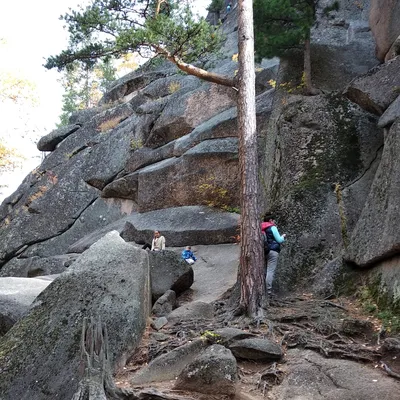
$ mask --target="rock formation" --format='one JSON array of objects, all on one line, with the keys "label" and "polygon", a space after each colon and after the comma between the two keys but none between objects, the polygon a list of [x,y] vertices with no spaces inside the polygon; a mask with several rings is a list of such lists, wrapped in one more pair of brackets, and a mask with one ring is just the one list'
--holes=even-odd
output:
[{"label": "rock formation", "polygon": [[[233,244],[238,240],[239,182],[235,92],[179,73],[170,63],[156,66],[149,64],[116,81],[96,108],[81,111],[71,116],[68,126],[54,131],[40,140],[38,149],[49,152],[41,165],[27,176],[17,191],[0,205],[0,276],[34,278],[50,274],[61,274],[38,297],[31,308],[17,309],[13,318],[5,319],[8,328],[27,313],[4,337],[0,344],[0,360],[7,364],[6,376],[0,380],[0,396],[6,400],[14,398],[49,399],[58,391],[68,397],[77,387],[66,383],[77,378],[79,351],[77,346],[82,318],[99,309],[113,326],[113,367],[124,361],[126,353],[136,346],[145,324],[151,295],[155,301],[171,289],[178,294],[193,284],[193,270],[171,253],[149,255],[134,244],[151,240],[153,230],[158,229],[166,236],[168,246]],[[390,309],[399,307],[400,239],[398,231],[400,187],[399,57],[396,52],[397,27],[394,17],[400,8],[399,1],[383,2],[372,0],[371,15],[368,2],[339,1],[339,8],[327,18],[322,9],[332,3],[326,0],[318,11],[318,22],[312,32],[313,83],[320,91],[319,96],[302,96],[302,54],[294,51],[288,59],[263,61],[257,71],[257,115],[263,210],[276,212],[280,230],[288,234],[288,241],[282,248],[275,284],[282,293],[306,287],[326,296],[337,293],[339,283],[346,279],[349,265],[355,267],[354,282],[361,274]],[[198,301],[171,311],[175,304],[175,293],[160,314],[158,329],[168,323],[213,320],[215,310],[209,303]],[[238,66],[231,58],[237,51],[236,6],[224,18],[225,43],[222,55],[213,62],[213,71],[233,75]],[[173,354],[154,362],[156,372],[166,379],[173,379],[208,346],[201,338],[192,345],[197,351],[188,355],[186,349],[176,351],[176,357],[186,359],[173,371],[165,368]],[[272,353],[272,360],[281,358],[281,348],[260,339],[243,339],[231,347],[240,357],[253,352]],[[153,381],[153,370],[147,368],[134,382],[140,383]],[[318,357],[309,355],[309,374],[322,362]],[[50,369],[59,370],[68,365],[61,375],[50,378],[42,375]],[[229,372],[235,370],[231,354],[217,346],[217,350],[229,359]],[[298,393],[288,380],[284,389],[293,399]],[[294,380],[304,369],[292,361]],[[46,363],[47,367],[31,373],[28,368]],[[226,386],[226,393],[233,393],[234,376]],[[23,356],[27,372],[18,369]],[[381,66],[375,56],[375,43],[379,60],[389,59]],[[131,291],[137,291],[139,300],[132,301]],[[34,344],[34,335],[40,335],[42,342]],[[126,330],[133,328],[136,335],[133,339]],[[203,385],[201,375],[193,386]],[[125,326],[128,314],[133,326]],[[211,279],[224,279],[220,274]],[[138,319],[133,325],[132,314]]]}]

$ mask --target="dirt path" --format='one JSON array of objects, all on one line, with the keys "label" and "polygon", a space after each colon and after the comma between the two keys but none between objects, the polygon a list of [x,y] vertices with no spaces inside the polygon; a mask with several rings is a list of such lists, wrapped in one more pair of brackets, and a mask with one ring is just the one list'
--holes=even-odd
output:
[{"label": "dirt path", "polygon": [[[192,250],[197,258],[197,262],[193,264],[194,276],[194,282],[190,290],[191,296],[191,300],[196,301],[201,301],[210,303],[216,300],[235,284],[237,276],[237,269],[239,262],[239,255],[240,247],[235,244],[224,244],[220,245],[209,246],[203,245],[193,246]],[[180,248],[172,248],[170,249],[179,253],[183,250]]]},{"label": "dirt path", "polygon": [[[259,400],[263,399],[278,400],[396,400],[400,391],[400,381],[388,376],[380,367],[379,361],[385,359],[394,370],[400,367],[400,353],[385,353],[381,345],[384,338],[378,335],[380,327],[379,321],[364,316],[353,300],[346,298],[327,301],[316,299],[310,294],[303,294],[294,297],[278,299],[270,304],[268,311],[268,318],[257,326],[249,324],[248,320],[240,318],[234,320],[229,312],[223,307],[216,311],[215,320],[211,322],[187,321],[174,326],[167,326],[160,331],[166,337],[161,342],[154,339],[154,331],[149,330],[142,346],[123,372],[116,377],[116,384],[126,388],[131,387],[129,381],[136,371],[156,357],[188,342],[201,335],[203,331],[226,326],[236,327],[282,344],[285,355],[280,362],[261,363],[252,361],[237,360],[240,379],[237,385],[237,400]],[[225,399],[225,396],[213,396],[173,390],[174,380],[150,385],[165,394],[159,398],[204,400],[209,399]],[[142,385],[135,389],[149,389]],[[199,279],[198,283],[205,283]]]}]

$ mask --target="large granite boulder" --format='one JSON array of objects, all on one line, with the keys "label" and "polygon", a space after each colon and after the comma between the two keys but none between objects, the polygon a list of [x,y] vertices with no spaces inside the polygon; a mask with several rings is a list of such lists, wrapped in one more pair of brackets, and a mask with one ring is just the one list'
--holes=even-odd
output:
[{"label": "large granite boulder", "polygon": [[151,242],[154,230],[158,230],[166,237],[166,247],[177,246],[182,246],[200,244],[209,244],[232,243],[236,242],[236,237],[238,233],[238,227],[240,214],[225,212],[221,210],[204,206],[186,206],[152,211],[145,213],[137,213],[133,214],[128,218],[121,235],[126,241],[145,242]]},{"label": "large granite boulder", "polygon": [[[368,173],[383,142],[383,135],[376,127],[376,120],[372,115],[361,110],[339,94],[333,94],[311,97],[285,96],[285,104],[280,97],[276,100],[282,107],[276,109],[276,116],[271,117],[276,123],[271,123],[265,151],[266,173],[264,177],[266,200],[265,208],[276,212],[279,231],[288,234],[287,241],[283,244],[277,268],[275,284],[282,289],[288,289],[300,285],[303,279],[308,282],[313,275],[326,263],[340,255],[349,234],[354,225],[347,227],[346,218],[356,222],[361,211],[372,180]],[[343,217],[339,207],[343,207],[343,190],[344,186],[351,190],[351,198],[357,200],[358,209],[350,209],[349,217]]]},{"label": "large granite boulder", "polygon": [[0,269],[0,277],[29,277],[29,278],[46,275],[59,274],[66,271],[69,266],[75,261],[79,254],[64,254],[59,256],[47,257],[37,257],[37,256],[26,258],[14,258],[7,263]]},{"label": "large granite boulder", "polygon": [[324,357],[311,350],[303,351],[295,349],[287,351],[285,368],[286,374],[282,384],[272,386],[268,393],[271,397],[277,400],[345,400],[353,399],[372,400],[393,400],[400,388],[399,382],[367,364],[363,364],[348,360],[329,358]]},{"label": "large granite boulder", "polygon": [[233,89],[213,84],[203,84],[199,89],[187,93],[183,95],[179,93],[172,95],[162,112],[145,144],[148,147],[154,148],[159,147],[190,132],[198,125],[214,116],[220,112],[232,107],[235,103],[235,94]]},{"label": "large granite boulder", "polygon": [[172,311],[167,317],[169,323],[173,324],[187,321],[198,320],[212,320],[214,316],[214,309],[212,304],[207,303],[200,301],[195,301],[181,306]]},{"label": "large granite boulder", "polygon": [[400,27],[399,23],[400,17],[400,2],[396,0],[371,0],[371,4],[369,20],[371,28],[376,44],[376,56],[383,62],[393,43],[398,37],[400,34]]},{"label": "large granite boulder", "polygon": [[51,280],[36,279],[18,278],[8,277],[6,278],[0,278],[0,336],[4,335],[10,328],[26,314],[35,298],[51,283]]},{"label": "large granite boulder", "polygon": [[360,105],[363,109],[380,116],[399,95],[400,81],[400,75],[398,72],[400,68],[400,56],[388,62],[372,69],[368,73],[357,78],[349,84],[345,91],[345,95],[353,102]]},{"label": "large granite boulder", "polygon": [[127,205],[127,201],[105,201],[99,198],[99,191],[121,171],[130,152],[130,142],[135,133],[123,122],[134,112],[129,105],[120,105],[113,108],[108,108],[93,116],[81,128],[64,139],[39,167],[28,175],[17,191],[3,202],[0,212],[0,266],[15,256],[24,253],[23,257],[39,256],[44,257],[62,254],[68,246],[86,234],[128,214],[132,211],[133,204]]},{"label": "large granite boulder", "polygon": [[386,127],[390,127],[390,126],[396,119],[400,117],[400,96],[398,96],[390,105],[386,110],[381,116],[379,119],[378,123],[378,127],[382,128]]},{"label": "large granite boulder", "polygon": [[171,290],[167,290],[162,296],[157,299],[152,308],[152,314],[156,317],[164,317],[170,313],[171,313],[174,307],[175,307],[176,299],[176,295],[175,291]]},{"label": "large granite boulder", "polygon": [[[136,202],[141,212],[150,211],[156,209],[188,205],[205,204],[220,206],[237,206],[239,202],[237,189],[238,181],[238,147],[236,137],[203,141],[189,150],[180,157],[176,158],[168,158],[115,180],[106,186],[102,193],[102,197],[113,197],[129,199]],[[163,197],[163,202],[158,201]]]},{"label": "large granite boulder", "polygon": [[180,389],[203,393],[212,394],[234,395],[236,391],[235,382],[238,380],[236,360],[231,351],[223,346],[218,344],[214,344],[206,349],[206,350],[195,358],[192,362],[188,364],[180,374],[174,386],[175,389]]},{"label": "large granite boulder", "polygon": [[181,372],[186,366],[189,363],[195,359],[197,355],[201,354],[209,345],[208,340],[202,337],[196,339],[176,348],[169,352],[161,355],[153,360],[147,365],[134,375],[130,382],[131,384],[136,385],[152,382],[159,382],[176,379]]},{"label": "large granite boulder", "polygon": [[366,267],[400,252],[400,233],[398,227],[400,223],[400,205],[399,201],[400,189],[400,120],[397,120],[386,135],[382,158],[369,193],[357,224],[350,238],[350,242],[346,254],[346,259],[360,266]]},{"label": "large granite boulder", "polygon": [[81,349],[80,348],[82,325],[85,318],[94,318],[101,321],[107,327],[110,356],[109,362],[113,369],[124,364],[128,357],[138,344],[145,328],[150,306],[149,269],[147,253],[124,242],[116,232],[112,232],[94,245],[65,273],[55,280],[39,295],[28,314],[5,335],[0,344],[0,364],[2,368],[2,376],[0,380],[0,397],[5,400],[17,399],[26,400],[48,400],[57,398],[70,399],[77,390],[80,374]]},{"label": "large granite boulder", "polygon": [[190,288],[193,283],[194,275],[192,267],[187,263],[177,254],[171,251],[163,250],[164,251],[153,252],[149,252],[150,275],[151,279],[151,288],[152,298],[154,302],[166,292],[169,290],[173,290],[178,295]]},{"label": "large granite boulder", "polygon": [[63,140],[68,136],[76,131],[80,128],[80,125],[74,124],[59,128],[53,131],[47,135],[43,137],[38,141],[37,146],[38,150],[43,151],[53,151],[59,143]]},{"label": "large granite boulder", "polygon": [[180,158],[171,158],[149,166],[138,171],[138,185],[136,201],[141,212],[149,211],[161,208],[203,204],[221,207],[237,207],[239,203],[238,191],[237,189],[239,176],[238,169],[238,140],[234,138],[208,140],[202,142],[188,151]]}]

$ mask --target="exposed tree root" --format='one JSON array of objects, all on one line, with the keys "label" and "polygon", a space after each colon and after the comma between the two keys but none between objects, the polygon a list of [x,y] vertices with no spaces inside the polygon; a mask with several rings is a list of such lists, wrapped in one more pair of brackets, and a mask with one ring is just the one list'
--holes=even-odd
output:
[{"label": "exposed tree root", "polygon": [[385,363],[381,361],[380,364],[382,369],[390,376],[398,380],[400,380],[400,374],[396,373],[389,368]]},{"label": "exposed tree root", "polygon": [[90,321],[89,324],[86,318],[83,324],[81,342],[81,346],[82,356],[81,360],[84,368],[84,376],[80,382],[77,392],[73,396],[72,400],[190,400],[190,397],[183,397],[178,395],[161,392],[153,389],[149,389],[138,391],[123,389],[116,386],[113,380],[109,360],[108,339],[106,326],[99,321]]}]

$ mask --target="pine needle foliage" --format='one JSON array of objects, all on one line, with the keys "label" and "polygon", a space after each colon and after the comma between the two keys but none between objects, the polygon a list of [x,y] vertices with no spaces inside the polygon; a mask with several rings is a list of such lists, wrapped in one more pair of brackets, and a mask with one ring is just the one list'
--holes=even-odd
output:
[{"label": "pine needle foliage", "polygon": [[117,58],[129,53],[138,52],[142,55],[156,54],[172,60],[177,60],[192,63],[204,60],[207,54],[214,53],[219,49],[222,39],[216,28],[208,24],[204,18],[198,18],[194,15],[188,2],[173,0],[92,0],[91,4],[85,8],[65,14],[61,19],[65,21],[70,37],[70,44],[68,48],[57,55],[48,58],[45,67],[63,69],[69,64],[76,60],[93,62],[104,57],[113,57]]},{"label": "pine needle foliage", "polygon": [[254,8],[255,42],[256,56],[258,59],[284,56],[290,49],[297,48],[307,40],[310,36],[310,30],[315,22],[316,14],[316,0],[254,0]]}]

